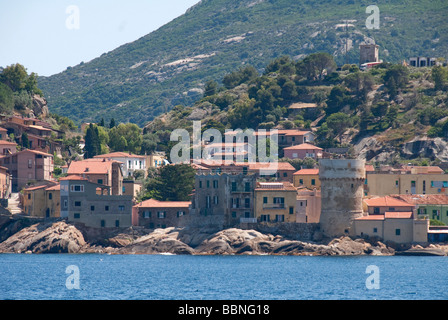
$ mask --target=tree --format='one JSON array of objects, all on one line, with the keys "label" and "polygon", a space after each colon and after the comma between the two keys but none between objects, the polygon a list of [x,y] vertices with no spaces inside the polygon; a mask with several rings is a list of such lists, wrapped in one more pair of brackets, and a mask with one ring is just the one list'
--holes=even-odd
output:
[{"label": "tree", "polygon": [[25,132],[23,132],[22,135],[21,140],[21,144],[24,149],[28,149],[30,147],[29,144],[28,134]]},{"label": "tree", "polygon": [[115,120],[113,117],[110,121],[109,128],[111,129],[115,127],[116,125]]},{"label": "tree", "polygon": [[343,107],[349,103],[350,97],[348,94],[347,89],[343,86],[338,85],[333,87],[327,99],[327,114],[331,114],[337,112],[339,112]]},{"label": "tree", "polygon": [[159,168],[159,171],[155,178],[147,185],[147,194],[146,198],[149,196],[162,201],[188,201],[192,198],[190,195],[194,187],[194,181],[196,173],[195,169],[188,164],[178,164],[174,165],[168,165]]},{"label": "tree", "polygon": [[385,86],[393,99],[399,91],[397,90],[404,88],[408,84],[409,80],[409,72],[406,66],[400,65],[393,65],[388,68],[383,78]]},{"label": "tree", "polygon": [[84,157],[85,159],[89,158],[93,158],[95,156],[100,154],[101,150],[101,145],[99,137],[98,128],[91,123],[87,129],[86,132],[85,138]]},{"label": "tree", "polygon": [[204,89],[204,97],[212,96],[218,92],[218,84],[216,81],[210,80],[206,82]]},{"label": "tree", "polygon": [[130,123],[124,124],[122,123],[117,126],[110,129],[109,134],[109,147],[114,151],[128,151],[136,154],[140,153],[142,142],[142,131],[136,124]]},{"label": "tree", "polygon": [[238,70],[224,76],[223,81],[222,81],[224,85],[227,89],[231,89],[243,83],[245,83],[257,77],[258,77],[258,73],[256,69],[252,66],[245,66],[247,67],[242,67]]},{"label": "tree", "polygon": [[331,115],[327,118],[326,122],[329,129],[333,131],[336,136],[337,136],[341,134],[348,128],[352,125],[352,121],[348,115],[342,112],[338,112]]},{"label": "tree", "polygon": [[330,74],[337,66],[334,60],[333,56],[327,53],[322,52],[320,53],[315,53],[311,54],[298,63],[296,67],[299,73],[304,76],[311,81],[318,80],[321,82],[325,74]]},{"label": "tree", "polygon": [[373,89],[374,81],[373,77],[370,73],[366,73],[357,71],[346,76],[344,82],[349,90],[355,94],[361,101],[366,101],[368,92]]},{"label": "tree", "polygon": [[435,86],[435,90],[443,90],[448,79],[448,70],[442,66],[434,66],[432,69],[431,76],[434,82]]}]

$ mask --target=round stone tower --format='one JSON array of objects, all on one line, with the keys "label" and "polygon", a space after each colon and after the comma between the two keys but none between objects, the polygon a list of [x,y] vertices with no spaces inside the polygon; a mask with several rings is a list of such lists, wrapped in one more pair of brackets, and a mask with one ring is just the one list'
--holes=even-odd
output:
[{"label": "round stone tower", "polygon": [[341,159],[323,159],[319,161],[319,176],[321,183],[321,202],[320,228],[323,235],[329,237],[335,237],[343,235],[353,235],[354,231],[352,225],[354,219],[363,216],[363,208],[362,201],[364,192],[365,170],[365,160]]}]

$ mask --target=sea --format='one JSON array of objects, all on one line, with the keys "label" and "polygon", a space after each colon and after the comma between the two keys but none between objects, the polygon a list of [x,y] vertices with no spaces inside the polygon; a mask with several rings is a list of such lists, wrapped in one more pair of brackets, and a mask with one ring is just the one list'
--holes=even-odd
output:
[{"label": "sea", "polygon": [[118,255],[96,254],[0,254],[0,300],[7,300],[444,300],[448,298],[448,257],[438,256],[327,256],[218,255],[197,256],[179,255]]}]

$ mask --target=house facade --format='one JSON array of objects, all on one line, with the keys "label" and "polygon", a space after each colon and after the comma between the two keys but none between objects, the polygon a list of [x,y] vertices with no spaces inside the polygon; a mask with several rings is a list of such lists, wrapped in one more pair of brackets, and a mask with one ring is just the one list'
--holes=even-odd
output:
[{"label": "house facade", "polygon": [[293,183],[295,187],[305,187],[311,190],[315,188],[320,188],[319,169],[317,168],[314,168],[310,169],[303,169],[296,171],[293,175]]},{"label": "house facade", "polygon": [[26,188],[22,190],[23,192],[21,196],[22,207],[25,214],[32,216],[44,218],[49,218],[60,217],[60,185],[54,182],[50,182],[43,185]]},{"label": "house facade", "polygon": [[147,172],[146,156],[144,156],[123,152],[115,152],[107,154],[98,155],[93,158],[100,159],[105,159],[119,162],[123,165],[121,166],[122,170],[123,177],[132,177],[135,171],[140,170],[144,171],[144,175],[146,178]]},{"label": "house facade", "polygon": [[22,151],[6,155],[0,158],[0,165],[8,168],[11,175],[12,185],[12,192],[18,192],[30,182],[40,182],[53,180],[53,176],[52,176],[54,168],[53,155],[38,151],[26,149]]},{"label": "house facade", "polygon": [[110,195],[110,187],[100,184],[93,183],[80,176],[73,175],[60,179],[60,201],[61,207],[60,212],[60,216],[67,219],[71,222],[84,224],[85,226],[97,228],[128,227],[132,226],[132,207],[133,205],[131,196],[117,195]]},{"label": "house facade", "polygon": [[291,183],[287,182],[257,182],[257,186],[255,190],[255,214],[258,222],[296,222],[296,205],[297,191]]},{"label": "house facade", "polygon": [[304,188],[298,188],[297,192],[296,211],[296,222],[301,223],[319,223],[320,219],[321,207],[321,190],[314,188],[313,190],[309,190]]},{"label": "house facade", "polygon": [[75,175],[86,178],[90,182],[107,186],[111,188],[112,195],[123,195],[123,176],[120,162],[114,160],[94,158],[80,161],[75,161],[71,162],[67,171],[67,175]]},{"label": "house facade", "polygon": [[308,143],[304,143],[302,144],[296,145],[289,147],[287,147],[283,149],[285,158],[294,159],[301,159],[308,158],[319,159],[323,157],[323,149]]},{"label": "house facade", "polygon": [[160,201],[153,199],[149,199],[139,203],[132,208],[132,224],[136,226],[143,226],[152,229],[156,228],[177,227],[182,226],[184,217],[189,214],[190,201]]}]

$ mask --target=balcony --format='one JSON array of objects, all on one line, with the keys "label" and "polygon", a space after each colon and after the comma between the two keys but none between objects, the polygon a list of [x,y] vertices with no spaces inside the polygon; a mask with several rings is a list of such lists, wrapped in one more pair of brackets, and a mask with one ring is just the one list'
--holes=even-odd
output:
[{"label": "balcony", "polygon": [[240,223],[257,223],[257,218],[245,218],[241,217],[240,219]]},{"label": "balcony", "polygon": [[275,204],[263,204],[263,209],[285,209],[285,204],[283,203],[279,203]]}]

